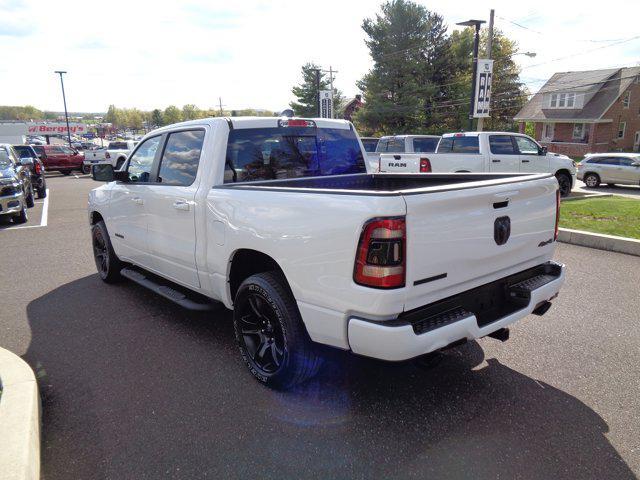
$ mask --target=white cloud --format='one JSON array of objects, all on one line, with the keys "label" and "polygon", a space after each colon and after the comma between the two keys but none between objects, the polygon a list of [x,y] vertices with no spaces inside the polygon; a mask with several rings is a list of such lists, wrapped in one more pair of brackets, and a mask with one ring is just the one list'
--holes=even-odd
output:
[{"label": "white cloud", "polygon": [[[244,0],[240,2],[217,1],[158,3],[117,0],[109,2],[15,1],[0,4],[0,18],[7,19],[0,28],[0,56],[4,61],[0,73],[0,104],[32,104],[40,108],[59,110],[61,103],[58,79],[52,71],[63,68],[69,72],[65,79],[69,109],[73,111],[104,111],[109,103],[125,107],[153,108],[194,103],[202,107],[214,107],[220,95],[228,108],[256,107],[276,110],[284,108],[291,99],[290,88],[299,81],[299,67],[308,60],[338,70],[337,84],[348,96],[357,93],[355,83],[371,66],[361,27],[362,19],[376,14],[380,1]],[[524,9],[519,2],[496,1],[492,4],[468,0],[453,2],[439,0],[424,5],[443,15],[449,27],[469,18],[487,19],[490,7],[496,8],[496,26],[519,43],[521,51],[535,51],[537,58],[517,57],[523,68],[522,77],[534,91],[555,71],[579,70],[635,65],[640,61],[640,39],[608,47],[610,41],[628,38],[638,34],[637,22],[640,12],[640,2],[609,1],[605,7],[591,8],[588,2],[540,2]],[[518,27],[504,19],[512,20],[527,28]],[[31,27],[26,33],[15,25]]]}]

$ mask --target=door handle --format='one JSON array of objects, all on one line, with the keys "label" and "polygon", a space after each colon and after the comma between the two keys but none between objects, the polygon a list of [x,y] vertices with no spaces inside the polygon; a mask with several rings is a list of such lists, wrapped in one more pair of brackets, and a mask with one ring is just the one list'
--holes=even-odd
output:
[{"label": "door handle", "polygon": [[142,198],[138,197],[133,197],[132,196],[131,201],[135,203],[135,204],[142,205],[144,204],[144,200]]},{"label": "door handle", "polygon": [[523,158],[522,163],[528,163],[531,161],[529,160],[524,159]]},{"label": "door handle", "polygon": [[502,161],[498,159],[492,159],[492,162],[495,163],[499,163]]},{"label": "door handle", "polygon": [[174,208],[178,210],[182,210],[186,211],[190,210],[190,202],[180,199],[181,200],[176,200],[173,204],[173,208]]}]

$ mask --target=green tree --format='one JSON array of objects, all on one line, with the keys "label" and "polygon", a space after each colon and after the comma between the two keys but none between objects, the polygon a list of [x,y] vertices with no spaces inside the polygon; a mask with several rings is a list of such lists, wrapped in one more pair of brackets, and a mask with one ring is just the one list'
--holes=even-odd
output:
[{"label": "green tree", "polygon": [[434,103],[446,95],[440,85],[446,83],[449,59],[449,42],[442,17],[409,0],[391,0],[381,5],[381,12],[374,17],[363,20],[362,27],[367,37],[365,41],[374,63],[373,67],[358,83],[358,87],[364,92],[365,106],[356,114],[356,121],[365,130],[373,132],[420,132],[431,128]]},{"label": "green tree", "polygon": [[[296,116],[305,117],[318,117],[317,111],[318,91],[316,80],[316,70],[320,68],[315,63],[307,63],[301,67],[302,81],[299,85],[292,87],[292,93],[297,99],[289,104],[294,111]],[[338,112],[344,103],[342,93],[334,87],[333,95],[334,99],[334,112]],[[330,90],[330,80],[327,73],[320,71],[320,90]]]},{"label": "green tree", "polygon": [[182,109],[182,119],[186,121],[187,120],[191,120],[201,118],[203,119],[202,112],[196,105],[192,104],[185,104]]},{"label": "green tree", "polygon": [[163,116],[163,123],[166,125],[181,122],[182,120],[182,113],[180,109],[173,105],[169,105],[164,111]]},{"label": "green tree", "polygon": [[161,110],[158,109],[154,109],[151,113],[150,117],[150,121],[151,125],[155,127],[159,127],[164,125],[163,115]]}]

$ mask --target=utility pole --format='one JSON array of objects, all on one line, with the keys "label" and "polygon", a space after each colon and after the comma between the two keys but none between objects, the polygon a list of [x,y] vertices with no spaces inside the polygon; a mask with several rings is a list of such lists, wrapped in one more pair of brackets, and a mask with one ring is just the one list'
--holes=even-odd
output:
[{"label": "utility pole", "polygon": [[67,110],[66,99],[63,80],[63,74],[68,73],[65,71],[55,71],[55,73],[59,74],[60,77],[62,90],[64,107],[65,115],[67,130],[68,143],[70,148],[72,148],[70,132],[70,128],[68,114]]},{"label": "utility pole", "polygon": [[225,105],[223,105],[222,102],[221,97],[219,97],[219,106],[220,116],[223,116],[223,106],[227,106]]},{"label": "utility pole", "polygon": [[475,98],[478,52],[479,48],[479,38],[480,26],[486,21],[480,20],[472,20],[474,19],[463,22],[457,23],[457,25],[464,26],[471,26],[475,27],[475,32],[473,52],[472,86],[470,102],[469,121],[469,125],[468,129],[470,132],[473,128],[473,125]]},{"label": "utility pole", "polygon": [[330,81],[330,87],[332,102],[331,114],[331,118],[334,118],[335,112],[335,103],[333,98],[334,94],[333,83],[333,74],[338,72],[332,70],[332,66],[331,65],[329,69]]},{"label": "utility pole", "polygon": [[[493,30],[495,10],[491,8],[490,12],[490,16],[488,26],[488,34],[487,45],[486,58],[491,60],[492,56]],[[479,131],[483,131],[484,121],[484,117],[478,118],[477,129]]]}]

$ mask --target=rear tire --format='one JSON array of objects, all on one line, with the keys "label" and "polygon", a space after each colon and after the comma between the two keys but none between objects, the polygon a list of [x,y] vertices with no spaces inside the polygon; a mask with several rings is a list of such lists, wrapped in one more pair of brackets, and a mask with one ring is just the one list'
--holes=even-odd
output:
[{"label": "rear tire", "polygon": [[21,212],[13,217],[13,222],[16,224],[23,224],[27,222],[28,220],[27,208],[25,204],[23,204],[23,208],[22,208]]},{"label": "rear tire", "polygon": [[46,184],[43,180],[43,185],[40,187],[39,187],[37,191],[38,197],[40,199],[46,198],[47,194],[46,189]]},{"label": "rear tire", "polygon": [[240,286],[236,295],[234,305],[234,329],[238,346],[245,363],[254,377],[269,387],[284,390],[302,383],[315,375],[320,368],[322,359],[316,352],[303,324],[296,302],[281,273],[273,271],[254,275],[246,279]]},{"label": "rear tire", "polygon": [[601,183],[600,178],[597,174],[593,173],[589,173],[585,175],[583,180],[587,188],[595,188],[599,187],[600,183]]},{"label": "rear tire", "polygon": [[91,169],[90,165],[83,165],[82,168],[82,172],[83,174],[87,174],[91,173]]},{"label": "rear tire", "polygon": [[28,195],[26,198],[26,202],[27,208],[33,208],[35,204],[33,187],[34,186],[30,185]]},{"label": "rear tire", "polygon": [[115,170],[120,170],[122,167],[126,159],[124,158],[119,158],[116,163]]},{"label": "rear tire", "polygon": [[114,251],[110,240],[106,226],[102,220],[93,225],[91,229],[92,243],[95,263],[101,279],[106,283],[115,283],[122,280],[120,272],[124,265],[117,256]]},{"label": "rear tire", "polygon": [[71,174],[71,170],[61,170],[60,173],[66,176],[70,175]]}]

